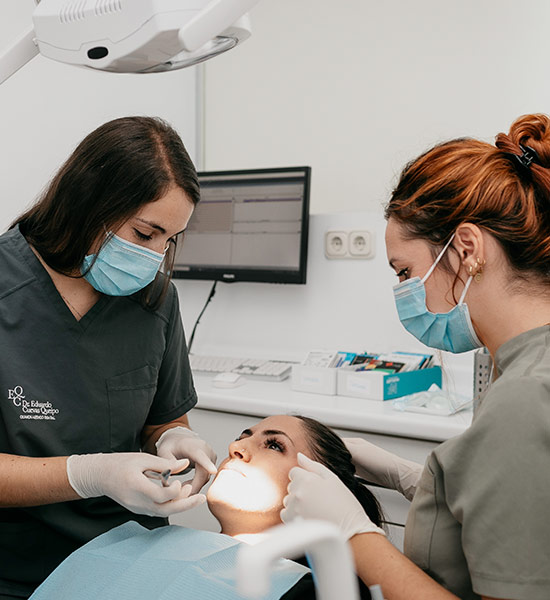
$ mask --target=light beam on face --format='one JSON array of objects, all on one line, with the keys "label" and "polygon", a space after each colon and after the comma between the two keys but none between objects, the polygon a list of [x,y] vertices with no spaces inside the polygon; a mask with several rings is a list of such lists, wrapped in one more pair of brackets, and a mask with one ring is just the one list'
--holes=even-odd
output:
[{"label": "light beam on face", "polygon": [[240,461],[231,460],[223,465],[209,489],[208,494],[209,500],[225,504],[234,509],[247,512],[267,512],[279,506],[281,500],[279,488],[265,470],[249,465],[245,465]]},{"label": "light beam on face", "polygon": [[207,492],[207,498],[209,509],[221,525],[222,533],[232,536],[244,534],[256,534],[281,523],[280,514],[289,483],[288,475],[291,468],[297,465],[297,453],[301,452],[307,455],[310,451],[306,434],[300,419],[285,415],[274,415],[264,419],[252,427],[244,430],[238,438],[229,444],[229,455],[221,464],[217,475]]}]

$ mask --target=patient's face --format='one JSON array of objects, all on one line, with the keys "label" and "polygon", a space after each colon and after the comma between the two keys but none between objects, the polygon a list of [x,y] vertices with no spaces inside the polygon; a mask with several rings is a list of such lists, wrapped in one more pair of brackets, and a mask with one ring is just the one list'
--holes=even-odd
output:
[{"label": "patient's face", "polygon": [[207,493],[208,504],[211,511],[221,524],[223,533],[234,535],[238,533],[255,533],[264,530],[281,522],[279,514],[282,507],[282,501],[287,492],[289,470],[297,464],[297,453],[301,452],[307,456],[311,455],[302,421],[294,417],[281,415],[266,418],[250,429],[242,432],[238,439],[229,445],[229,455],[220,465],[219,470]]}]

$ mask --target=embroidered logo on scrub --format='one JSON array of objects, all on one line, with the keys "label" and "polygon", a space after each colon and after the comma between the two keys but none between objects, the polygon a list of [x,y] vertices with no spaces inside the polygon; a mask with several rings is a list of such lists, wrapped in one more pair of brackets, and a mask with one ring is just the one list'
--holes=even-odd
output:
[{"label": "embroidered logo on scrub", "polygon": [[18,385],[13,388],[8,390],[8,399],[12,401],[15,407],[19,408],[21,412],[19,416],[20,419],[32,420],[55,420],[55,415],[59,414],[59,409],[54,408],[50,401],[41,402],[36,400],[28,400],[24,394],[23,387]]}]

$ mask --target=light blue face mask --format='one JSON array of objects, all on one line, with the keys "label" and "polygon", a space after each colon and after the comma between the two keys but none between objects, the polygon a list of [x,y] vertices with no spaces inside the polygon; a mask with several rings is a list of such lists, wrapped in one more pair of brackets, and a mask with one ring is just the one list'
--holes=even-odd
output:
[{"label": "light blue face mask", "polygon": [[81,271],[84,277],[97,291],[110,296],[128,296],[142,289],[154,280],[164,258],[164,254],[160,254],[128,241],[113,234],[110,238],[101,248],[98,254],[87,255],[84,259]]},{"label": "light blue face mask", "polygon": [[483,346],[474,330],[467,305],[463,301],[474,276],[469,277],[457,305],[446,313],[431,313],[426,306],[426,293],[424,283],[432,273],[454,238],[454,233],[423,278],[414,277],[398,284],[393,288],[395,301],[399,317],[405,329],[427,346],[455,353],[465,352]]}]

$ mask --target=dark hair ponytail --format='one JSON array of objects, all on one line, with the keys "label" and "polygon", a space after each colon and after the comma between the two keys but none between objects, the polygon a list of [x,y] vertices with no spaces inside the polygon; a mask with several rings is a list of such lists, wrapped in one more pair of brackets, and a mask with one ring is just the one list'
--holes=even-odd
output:
[{"label": "dark hair ponytail", "polygon": [[312,418],[299,415],[294,416],[302,421],[308,435],[309,443],[314,459],[321,463],[337,475],[344,484],[355,496],[373,523],[380,527],[384,520],[382,510],[376,498],[366,486],[366,482],[356,475],[355,467],[352,461],[352,457],[341,438],[328,427]]}]

